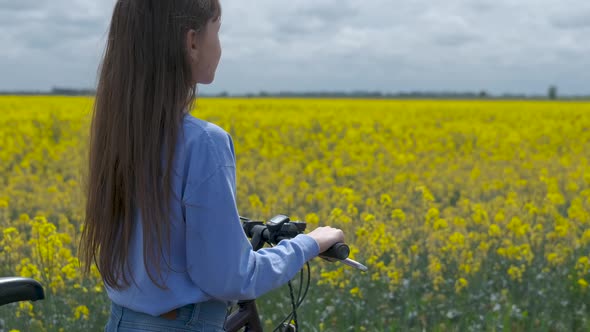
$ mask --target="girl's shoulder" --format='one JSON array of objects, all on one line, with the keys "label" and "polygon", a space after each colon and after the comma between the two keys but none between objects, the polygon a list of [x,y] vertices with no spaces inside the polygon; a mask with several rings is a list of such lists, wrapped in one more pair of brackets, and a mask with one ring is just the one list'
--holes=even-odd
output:
[{"label": "girl's shoulder", "polygon": [[197,118],[190,114],[186,114],[183,119],[183,128],[186,136],[198,137],[202,135],[217,137],[225,137],[229,135],[224,129],[217,125],[211,122]]},{"label": "girl's shoulder", "polygon": [[195,117],[187,113],[183,119],[183,146],[190,155],[197,155],[201,158],[208,155],[212,157],[219,165],[235,165],[235,155],[233,141],[229,133],[219,126],[213,123]]}]

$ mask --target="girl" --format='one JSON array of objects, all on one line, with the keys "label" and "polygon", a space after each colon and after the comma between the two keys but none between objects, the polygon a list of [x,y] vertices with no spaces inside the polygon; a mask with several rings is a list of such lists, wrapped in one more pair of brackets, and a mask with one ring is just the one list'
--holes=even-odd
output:
[{"label": "girl", "polygon": [[306,262],[344,238],[342,230],[324,227],[282,242],[278,246],[254,252],[242,229],[236,205],[235,156],[232,138],[220,127],[189,115],[195,98],[197,83],[208,84],[213,81],[221,53],[219,38],[221,8],[218,0],[118,0],[114,8],[106,50],[100,71],[91,129],[86,212],[81,241],[80,256],[87,274],[93,262],[98,266],[111,302],[111,315],[104,331],[222,331],[228,302],[243,299],[253,299],[288,282]]}]

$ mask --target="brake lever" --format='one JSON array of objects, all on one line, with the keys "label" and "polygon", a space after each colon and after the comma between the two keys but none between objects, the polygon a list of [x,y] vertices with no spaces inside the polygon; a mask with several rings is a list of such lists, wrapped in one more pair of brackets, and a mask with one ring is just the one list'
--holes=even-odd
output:
[{"label": "brake lever", "polygon": [[340,261],[344,264],[362,271],[364,272],[368,271],[368,267],[356,261],[349,258],[347,258],[343,260]]},{"label": "brake lever", "polygon": [[348,245],[344,243],[336,243],[326,251],[321,253],[319,257],[328,261],[333,262],[340,261],[346,265],[353,267],[362,271],[368,271],[368,268],[364,265],[360,263],[349,258],[348,257],[350,253],[350,249]]},{"label": "brake lever", "polygon": [[320,255],[319,257],[325,260],[333,263],[336,262],[340,262],[351,267],[355,268],[364,272],[368,271],[368,267],[356,261],[349,258],[344,259],[342,260],[334,258],[326,257]]}]

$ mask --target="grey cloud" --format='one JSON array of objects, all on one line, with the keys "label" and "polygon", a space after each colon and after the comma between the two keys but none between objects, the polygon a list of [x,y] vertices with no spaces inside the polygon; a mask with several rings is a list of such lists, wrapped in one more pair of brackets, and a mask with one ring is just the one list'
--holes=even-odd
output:
[{"label": "grey cloud", "polygon": [[48,0],[0,0],[0,10],[5,11],[19,11],[35,9],[42,8],[48,3]]},{"label": "grey cloud", "polygon": [[444,46],[453,47],[457,47],[481,41],[481,37],[476,35],[466,32],[464,33],[454,33],[456,34],[451,33],[441,34],[433,38],[436,44]]},{"label": "grey cloud", "polygon": [[[387,0],[258,0],[254,2],[241,0],[222,0],[224,11],[221,39],[224,51],[216,81],[212,86],[201,87],[201,91],[253,92],[260,90],[292,90],[379,89],[387,91],[422,89],[480,89],[521,92],[544,91],[549,84],[558,84],[561,91],[588,92],[589,75],[584,69],[590,66],[590,43],[586,43],[590,10],[587,0],[450,0],[439,2],[428,0],[397,1]],[[0,47],[0,89],[36,88],[45,89],[54,85],[91,86],[95,80],[95,72],[103,49],[114,0],[11,0],[0,0],[0,43],[11,47]]]},{"label": "grey cloud", "polygon": [[336,23],[345,21],[349,21],[354,18],[359,14],[357,7],[358,1],[353,1],[341,0],[339,1],[318,1],[312,6],[307,5],[300,8],[292,14],[293,16],[308,17],[313,17],[318,18],[324,21]]},{"label": "grey cloud", "polygon": [[499,6],[494,2],[490,1],[472,1],[474,2],[469,2],[466,4],[466,8],[472,10],[477,13],[480,13],[489,12],[493,10]]},{"label": "grey cloud", "polygon": [[10,9],[6,10],[3,7],[0,11],[0,25],[4,32],[8,32],[17,31],[25,27],[30,24],[43,20],[47,17],[47,13],[43,10],[37,9],[33,10],[27,9],[22,9],[14,10]]},{"label": "grey cloud", "polygon": [[482,36],[478,33],[475,23],[454,12],[450,12],[428,11],[420,18],[435,44],[443,46],[456,47],[484,40]]},{"label": "grey cloud", "polygon": [[305,38],[306,35],[318,34],[318,32],[326,33],[326,30],[337,30],[336,26],[327,21],[314,17],[290,17],[283,20],[276,26],[278,34],[275,36],[278,38]]},{"label": "grey cloud", "polygon": [[562,29],[571,29],[590,28],[590,8],[589,10],[568,14],[563,14],[553,18],[550,22],[556,27]]},{"label": "grey cloud", "polygon": [[14,30],[12,35],[15,42],[27,48],[43,50],[49,51],[60,45],[70,44],[96,36],[101,31],[97,28],[103,26],[99,20],[90,18],[85,19],[69,17],[56,17],[51,15],[41,20],[31,20],[24,27]]}]

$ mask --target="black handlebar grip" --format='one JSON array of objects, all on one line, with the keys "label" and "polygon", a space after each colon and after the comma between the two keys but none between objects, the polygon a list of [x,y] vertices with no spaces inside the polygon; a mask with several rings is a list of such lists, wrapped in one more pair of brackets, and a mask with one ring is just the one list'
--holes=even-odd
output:
[{"label": "black handlebar grip", "polygon": [[328,258],[332,258],[340,260],[345,260],[343,259],[349,258],[348,257],[350,253],[350,249],[348,245],[344,243],[339,242],[330,247],[329,249],[321,253],[320,254],[321,257]]}]

